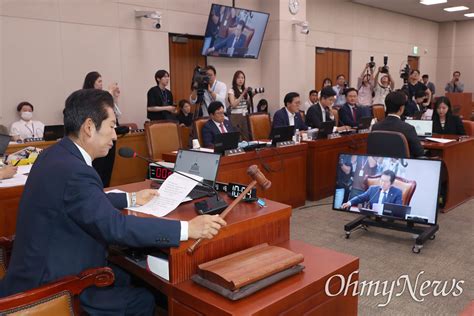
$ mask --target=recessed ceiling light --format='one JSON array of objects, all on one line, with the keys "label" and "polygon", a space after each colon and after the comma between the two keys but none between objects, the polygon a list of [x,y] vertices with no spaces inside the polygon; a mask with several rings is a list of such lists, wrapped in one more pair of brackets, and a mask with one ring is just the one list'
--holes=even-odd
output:
[{"label": "recessed ceiling light", "polygon": [[469,17],[474,17],[474,13],[466,13],[468,14],[464,14],[464,16]]},{"label": "recessed ceiling light", "polygon": [[443,10],[450,12],[455,12],[459,11],[468,10],[469,8],[465,6],[458,6],[454,7],[444,8]]},{"label": "recessed ceiling light", "polygon": [[447,0],[420,0],[420,4],[427,5],[432,5],[444,3],[447,3]]}]

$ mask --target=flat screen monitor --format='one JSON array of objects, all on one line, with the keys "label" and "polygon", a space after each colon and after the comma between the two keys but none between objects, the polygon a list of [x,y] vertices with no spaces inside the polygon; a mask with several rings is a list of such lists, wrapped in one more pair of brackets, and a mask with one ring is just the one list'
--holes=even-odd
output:
[{"label": "flat screen monitor", "polygon": [[437,212],[441,165],[441,160],[421,159],[410,159],[350,154],[340,154],[336,169],[336,185],[334,193],[333,206],[334,210],[349,212],[414,222],[430,225],[435,225],[437,221]]},{"label": "flat screen monitor", "polygon": [[189,150],[179,150],[176,159],[174,170],[180,172],[190,174],[197,175],[203,178],[203,182],[209,185],[213,186],[217,175],[219,164],[220,158],[221,156],[219,154]]},{"label": "flat screen monitor", "polygon": [[272,145],[276,145],[279,142],[290,141],[295,133],[295,127],[293,126],[283,126],[279,127],[273,127],[272,129],[269,137],[272,141]]},{"label": "flat screen monitor", "polygon": [[416,128],[415,129],[416,131],[418,136],[423,137],[432,136],[433,122],[432,120],[418,120],[406,119],[405,122],[411,125]]},{"label": "flat screen monitor", "polygon": [[259,53],[270,14],[261,12],[217,4],[212,4],[205,34],[204,42],[202,50],[202,55],[207,56],[245,58],[258,59]]},{"label": "flat screen monitor", "polygon": [[238,148],[238,145],[240,137],[240,132],[230,132],[226,133],[222,133],[215,135],[214,144],[214,153],[223,154],[227,150],[235,149]]}]

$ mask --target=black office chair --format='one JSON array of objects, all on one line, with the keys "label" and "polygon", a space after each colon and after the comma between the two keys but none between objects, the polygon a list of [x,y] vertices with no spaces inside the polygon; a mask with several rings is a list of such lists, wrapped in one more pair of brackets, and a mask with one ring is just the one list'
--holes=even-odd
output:
[{"label": "black office chair", "polygon": [[399,158],[410,158],[410,154],[408,142],[403,134],[398,132],[376,130],[378,131],[372,131],[368,136],[367,155],[380,156]]}]

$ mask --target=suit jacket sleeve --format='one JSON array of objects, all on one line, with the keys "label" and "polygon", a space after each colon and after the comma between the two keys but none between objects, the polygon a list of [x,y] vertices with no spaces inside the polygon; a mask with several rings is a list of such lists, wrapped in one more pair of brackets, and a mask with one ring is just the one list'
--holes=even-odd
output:
[{"label": "suit jacket sleeve", "polygon": [[418,138],[415,128],[412,126],[410,126],[407,132],[406,136],[409,146],[411,153],[410,153],[412,157],[419,157],[424,155],[424,149],[421,144],[420,140]]},{"label": "suit jacket sleeve", "polygon": [[213,146],[214,141],[214,135],[212,130],[210,124],[206,123],[202,128],[202,132],[203,144],[204,147],[208,147]]},{"label": "suit jacket sleeve", "polygon": [[397,188],[396,192],[395,193],[395,199],[394,204],[403,205],[402,196],[402,192],[401,190]]},{"label": "suit jacket sleeve", "polygon": [[306,116],[306,125],[315,128],[320,128],[321,124],[321,121],[320,121],[316,112],[317,110],[315,107],[311,106],[308,110]]},{"label": "suit jacket sleeve", "polygon": [[351,206],[356,206],[359,204],[369,201],[372,195],[375,194],[372,187],[371,187],[363,193],[357,196],[356,196],[350,200]]},{"label": "suit jacket sleeve", "polygon": [[351,126],[351,127],[355,126],[355,122],[353,121],[352,117],[349,116],[350,114],[348,110],[347,110],[345,106],[342,106],[339,111],[339,115],[340,125],[344,125]]},{"label": "suit jacket sleeve", "polygon": [[456,133],[458,135],[466,135],[466,134],[463,123],[462,122],[461,118],[457,116],[453,116],[454,121],[455,125]]},{"label": "suit jacket sleeve", "polygon": [[122,193],[107,193],[106,195],[110,202],[115,208],[120,209],[126,208],[128,206],[127,195],[128,194]]},{"label": "suit jacket sleeve", "polygon": [[283,127],[289,125],[285,122],[282,111],[277,111],[274,116],[273,119],[273,127]]},{"label": "suit jacket sleeve", "polygon": [[97,176],[92,172],[90,168],[84,166],[75,172],[67,182],[64,191],[64,195],[65,215],[69,216],[76,224],[93,237],[108,244],[115,244],[124,245],[132,247],[170,247],[179,245],[181,225],[179,221],[169,220],[158,218],[143,218],[136,216],[130,216],[124,215],[112,205],[104,192]]}]

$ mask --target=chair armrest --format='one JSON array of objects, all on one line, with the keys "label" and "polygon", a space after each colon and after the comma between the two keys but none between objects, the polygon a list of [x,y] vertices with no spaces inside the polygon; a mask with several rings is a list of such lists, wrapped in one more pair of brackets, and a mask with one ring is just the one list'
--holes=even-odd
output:
[{"label": "chair armrest", "polygon": [[51,283],[23,292],[6,297],[0,299],[0,311],[34,303],[35,302],[64,291],[68,291],[73,296],[79,295],[85,288],[92,286],[103,287],[111,285],[114,281],[114,275],[112,270],[108,267],[103,267],[99,268],[93,268],[86,270],[75,276],[68,276]]}]

